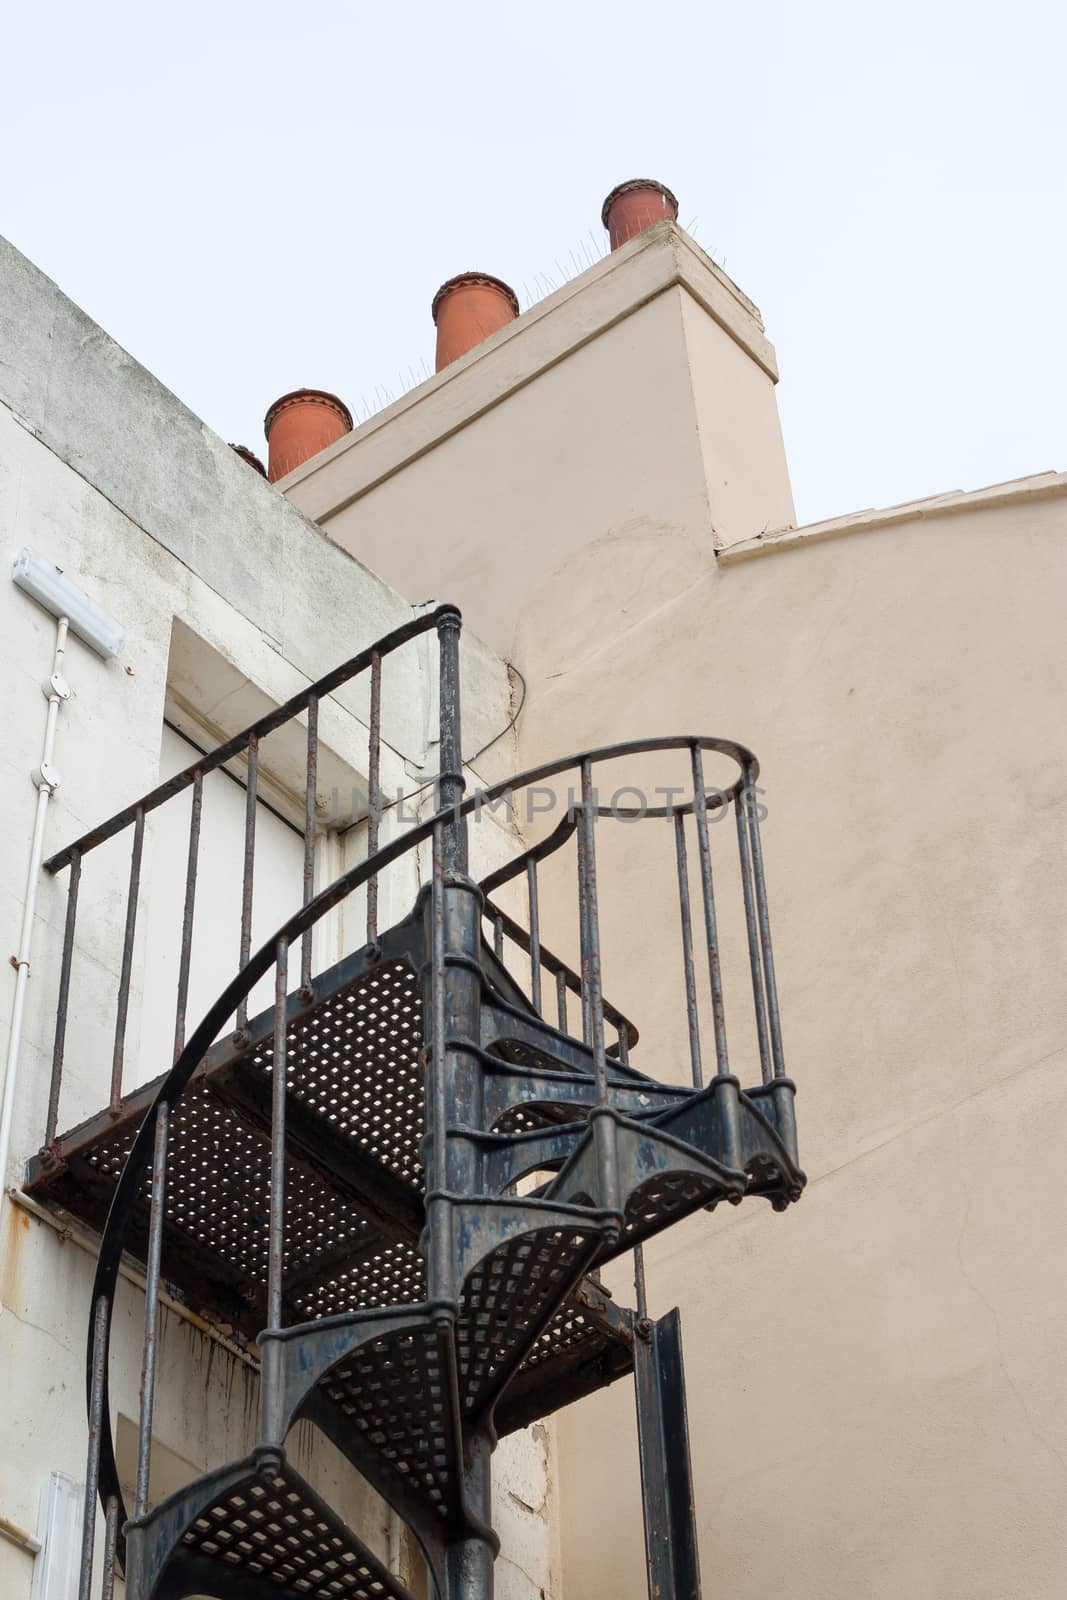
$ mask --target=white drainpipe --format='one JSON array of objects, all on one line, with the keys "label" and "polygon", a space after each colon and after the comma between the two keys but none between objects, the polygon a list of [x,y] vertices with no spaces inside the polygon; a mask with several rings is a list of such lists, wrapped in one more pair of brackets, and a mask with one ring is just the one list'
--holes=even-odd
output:
[{"label": "white drainpipe", "polygon": [[[66,615],[57,619],[55,650],[51,676],[43,688],[48,700],[48,707],[40,767],[31,775],[37,790],[37,805],[27,870],[23,915],[17,957],[15,990],[0,1111],[0,1206],[6,1194],[6,1180],[16,1084],[27,988],[30,974],[30,958],[38,890],[44,846],[45,824],[49,801],[59,784],[59,776],[52,763],[60,705],[69,698],[71,691],[61,673],[69,624]],[[0,1251],[5,1236],[0,1231]]]}]

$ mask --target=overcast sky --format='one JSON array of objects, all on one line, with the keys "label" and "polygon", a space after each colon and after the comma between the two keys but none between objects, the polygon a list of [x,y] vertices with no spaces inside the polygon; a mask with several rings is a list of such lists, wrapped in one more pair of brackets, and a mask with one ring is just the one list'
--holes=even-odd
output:
[{"label": "overcast sky", "polygon": [[1067,417],[1062,374],[1067,353],[1065,6],[1044,0],[1002,4],[772,0],[768,3],[471,4],[274,3],[37,2],[5,11],[0,230],[221,435],[263,449],[262,415],[273,398],[302,384],[336,390],[359,412],[407,389],[433,363],[432,293],[447,276],[474,267],[506,278],[525,301],[601,244],[600,204],[609,187],[634,175],[660,178],[679,195],[682,223],[760,306],[782,370],[779,398],[800,521],[1067,465]]}]

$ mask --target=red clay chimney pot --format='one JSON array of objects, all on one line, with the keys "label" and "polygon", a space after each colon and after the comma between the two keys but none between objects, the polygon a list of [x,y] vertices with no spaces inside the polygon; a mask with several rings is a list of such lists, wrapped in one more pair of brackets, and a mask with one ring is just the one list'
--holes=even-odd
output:
[{"label": "red clay chimney pot", "polygon": [[672,192],[664,185],[655,180],[639,179],[628,181],[617,186],[609,193],[602,207],[602,224],[609,230],[610,246],[613,251],[641,232],[666,219],[677,221],[678,201]]},{"label": "red clay chimney pot", "polygon": [[269,447],[267,476],[270,482],[275,482],[352,430],[353,419],[346,405],[335,395],[325,391],[305,388],[284,395],[274,402],[266,414],[264,428]]},{"label": "red clay chimney pot", "polygon": [[244,461],[263,477],[267,477],[267,471],[262,462],[249,447],[236,443],[230,443],[230,448]]},{"label": "red clay chimney pot", "polygon": [[442,285],[434,297],[431,308],[433,319],[437,327],[436,370],[440,371],[519,315],[518,300],[512,289],[503,281],[485,273],[469,272],[455,276]]}]

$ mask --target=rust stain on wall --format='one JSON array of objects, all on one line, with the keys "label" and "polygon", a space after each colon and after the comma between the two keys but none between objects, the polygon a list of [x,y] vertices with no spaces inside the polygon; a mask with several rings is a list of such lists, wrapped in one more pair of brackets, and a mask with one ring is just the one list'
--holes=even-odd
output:
[{"label": "rust stain on wall", "polygon": [[22,1246],[24,1237],[30,1231],[31,1219],[26,1213],[13,1206],[9,1206],[7,1215],[3,1278],[0,1287],[0,1297],[4,1304],[14,1309],[20,1295],[20,1282],[23,1251]]}]

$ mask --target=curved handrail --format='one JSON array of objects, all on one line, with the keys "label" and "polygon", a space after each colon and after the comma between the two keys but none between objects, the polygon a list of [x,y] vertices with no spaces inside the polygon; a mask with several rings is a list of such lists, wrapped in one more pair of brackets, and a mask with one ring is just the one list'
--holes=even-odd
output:
[{"label": "curved handrail", "polygon": [[[576,808],[572,808],[552,832],[524,853],[511,859],[500,868],[479,881],[479,886],[486,895],[525,873],[528,863],[539,863],[557,852],[576,832],[579,820]],[[692,815],[696,808],[695,799],[673,806],[631,808],[611,806],[598,806],[592,809],[597,817],[635,821]],[[715,789],[705,797],[705,810],[712,811],[722,807],[748,784],[740,779],[729,790]],[[758,774],[758,760],[746,750],[745,755],[752,765],[749,781],[753,781]],[[482,804],[488,803],[483,795]],[[588,759],[596,760],[591,754]]]},{"label": "curved handrail", "polygon": [[[442,828],[507,795],[572,770],[628,756],[676,750],[713,751],[735,759],[741,774],[729,790],[718,791],[731,799],[741,795],[759,774],[756,755],[734,741],[696,735],[674,735],[609,745],[547,762],[470,795],[457,804],[439,810],[351,868],[306,903],[253,954],[210,1007],[163,1080],[131,1146],[108,1211],[94,1277],[87,1361],[87,1397],[91,1427],[96,1413],[100,1434],[97,1494],[106,1514],[110,1502],[117,1504],[119,1553],[124,1562],[125,1542],[121,1529],[128,1516],[118,1476],[110,1414],[108,1373],[113,1302],[125,1238],[153,1150],[156,1122],[161,1107],[176,1104],[202,1059],[231,1015],[275,962],[280,941],[292,944],[333,908],[371,878]],[[671,815],[692,812],[693,801],[645,814]],[[94,1368],[102,1383],[94,1407]]]}]

